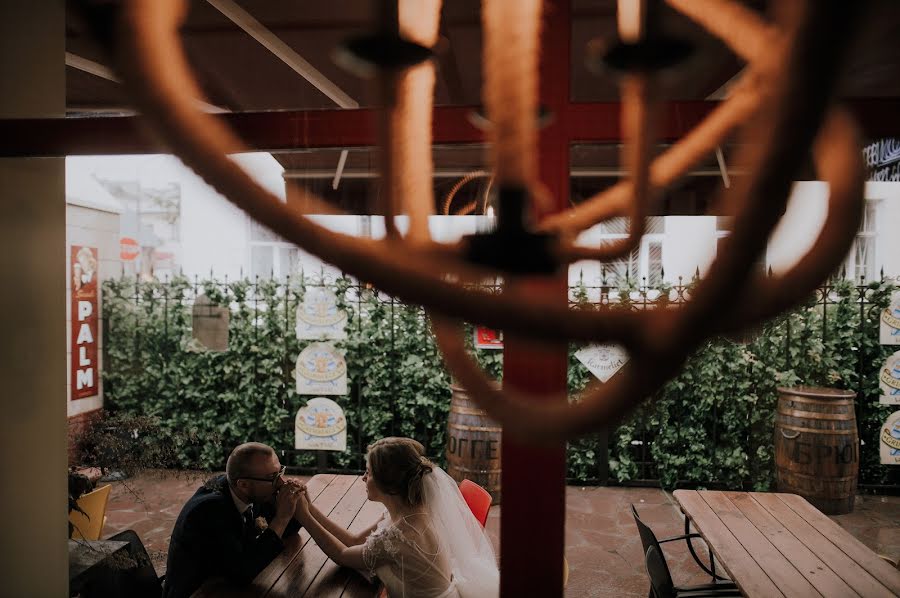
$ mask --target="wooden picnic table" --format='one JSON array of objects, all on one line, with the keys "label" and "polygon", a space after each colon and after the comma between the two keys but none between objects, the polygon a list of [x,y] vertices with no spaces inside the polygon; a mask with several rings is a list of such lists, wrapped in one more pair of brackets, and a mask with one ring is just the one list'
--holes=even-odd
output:
[{"label": "wooden picnic table", "polygon": [[801,497],[793,494],[772,493],[677,490],[673,494],[687,518],[686,527],[692,524],[708,543],[718,562],[747,597],[883,597],[900,596],[900,572]]},{"label": "wooden picnic table", "polygon": [[[195,593],[194,597],[284,598],[291,597],[339,598],[374,597],[379,590],[378,586],[369,582],[359,572],[339,566],[329,559],[316,544],[304,528],[297,535],[287,539],[283,552],[246,587],[237,588],[219,580],[208,581]],[[318,509],[336,523],[346,526],[352,532],[359,532],[375,523],[384,511],[383,505],[367,501],[365,485],[360,476],[320,474],[310,479],[307,485],[308,494]]]}]

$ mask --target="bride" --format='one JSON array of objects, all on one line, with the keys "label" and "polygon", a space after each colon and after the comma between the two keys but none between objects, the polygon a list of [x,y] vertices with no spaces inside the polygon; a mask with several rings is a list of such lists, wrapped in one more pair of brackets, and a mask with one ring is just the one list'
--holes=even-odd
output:
[{"label": "bride", "polygon": [[467,506],[454,480],[445,472],[423,456],[424,447],[416,441],[408,438],[389,437],[377,441],[368,448],[365,482],[369,500],[383,503],[387,511],[378,523],[356,536],[332,522],[303,496],[298,507],[298,518],[322,550],[339,565],[367,571],[378,576],[385,585],[391,598],[479,598],[497,596],[499,592],[499,573],[490,540]]}]

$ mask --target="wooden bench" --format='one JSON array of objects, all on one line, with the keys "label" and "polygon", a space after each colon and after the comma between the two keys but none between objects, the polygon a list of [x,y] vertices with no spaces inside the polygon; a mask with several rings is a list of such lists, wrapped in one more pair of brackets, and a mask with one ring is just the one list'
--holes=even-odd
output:
[{"label": "wooden bench", "polygon": [[[293,597],[339,598],[374,597],[379,590],[378,586],[369,582],[358,572],[338,566],[325,555],[305,530],[301,529],[297,536],[290,538],[281,554],[246,587],[237,588],[220,581],[208,581],[193,596],[202,598],[225,597],[256,598],[282,598]],[[383,505],[367,501],[365,485],[360,476],[320,474],[313,477],[307,484],[308,492],[317,508],[331,519],[353,531],[359,531],[374,524],[383,512]]]},{"label": "wooden bench", "polygon": [[676,490],[673,494],[687,517],[686,526],[692,524],[708,543],[716,558],[744,594],[751,597],[829,597],[834,596],[885,597],[900,596],[900,573],[853,536],[801,497],[793,494]]}]

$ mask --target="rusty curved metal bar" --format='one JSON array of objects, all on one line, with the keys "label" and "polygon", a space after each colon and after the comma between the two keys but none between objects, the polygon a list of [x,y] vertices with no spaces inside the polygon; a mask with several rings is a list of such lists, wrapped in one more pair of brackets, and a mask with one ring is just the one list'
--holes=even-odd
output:
[{"label": "rusty curved metal bar", "polygon": [[[628,347],[634,342],[633,326],[628,319],[596,318],[598,314],[572,313],[564,306],[534,298],[524,292],[497,294],[463,287],[453,281],[477,281],[493,278],[496,272],[470,266],[460,259],[460,246],[434,244],[413,250],[399,238],[376,241],[335,233],[317,225],[267,191],[224,156],[246,150],[238,139],[220,122],[194,109],[189,98],[191,93],[199,94],[178,41],[177,30],[184,15],[183,4],[177,0],[133,0],[125,6],[122,45],[132,68],[126,69],[128,85],[134,90],[142,110],[155,125],[155,133],[165,137],[177,155],[209,184],[273,231],[319,257],[403,300],[430,306],[452,316],[541,338],[563,340],[569,338],[585,340],[609,335]],[[310,193],[311,204],[317,197]]]},{"label": "rusty curved metal bar", "polygon": [[[666,0],[670,5],[723,41],[739,56],[749,63],[747,79],[752,77],[754,85],[740,84],[731,96],[699,125],[651,164],[649,177],[651,188],[665,188],[711,153],[737,128],[757,112],[761,96],[770,91],[759,88],[780,65],[775,61],[765,59],[773,50],[784,43],[784,35],[777,27],[762,20],[758,14],[744,6],[730,0]],[[626,215],[629,201],[634,193],[630,181],[623,181],[586,200],[571,210],[544,218],[539,225],[542,230],[572,233],[611,218]],[[610,250],[571,245],[563,248],[561,254],[566,259],[614,259],[621,255],[612,255]]]},{"label": "rusty curved metal bar", "polygon": [[619,259],[629,254],[640,245],[646,226],[646,220],[655,192],[650,174],[651,150],[654,137],[653,125],[656,115],[656,101],[648,75],[642,74],[626,75],[621,82],[622,96],[621,126],[625,141],[621,153],[622,163],[628,173],[628,187],[630,195],[624,208],[629,222],[627,237],[595,248],[576,246],[567,247],[566,260],[577,254],[580,259],[590,259],[604,261]]},{"label": "rusty curved metal bar", "polygon": [[[843,259],[858,230],[864,206],[864,167],[857,128],[852,118],[846,110],[838,107],[831,110],[814,148],[814,156],[817,170],[829,184],[828,214],[819,234],[808,252],[788,271],[771,277],[755,275],[746,286],[754,291],[744,294],[744,299],[737,302],[733,310],[735,321],[750,326],[774,316],[803,300],[808,294],[834,271],[834,265]],[[722,332],[734,331],[736,326],[722,326]]]},{"label": "rusty curved metal bar", "polygon": [[[504,425],[504,432],[527,438],[559,440],[590,431],[597,425],[623,416],[665,379],[680,368],[685,356],[706,337],[683,327],[676,337],[661,331],[664,342],[654,347],[649,344],[629,353],[632,362],[605,385],[589,388],[572,401],[543,401],[513,389],[498,389],[466,352],[459,325],[443,317],[431,314],[433,329],[448,368],[469,394],[491,417]],[[786,274],[764,280],[752,279],[753,293],[745,293],[730,310],[725,303],[721,311],[728,316],[720,319],[718,325],[705,327],[706,334],[730,332],[754,325],[801,301],[832,272],[834,260],[843,259],[848,242],[854,238],[861,217],[863,177],[862,160],[855,126],[846,111],[833,108],[816,143],[817,168],[825,174],[830,187],[829,212],[825,223],[814,245],[795,267]],[[677,321],[679,315],[660,310],[656,322]]]},{"label": "rusty curved metal bar", "polygon": [[[657,189],[665,189],[708,155],[741,125],[758,112],[764,95],[756,88],[744,87],[713,110],[706,119],[675,144],[655,159],[649,166],[650,187]],[[544,218],[538,225],[539,230],[569,234],[577,232],[610,218],[626,215],[629,200],[633,195],[630,181],[621,181],[608,189],[565,212]],[[590,254],[591,248],[574,245],[562,248],[562,254],[567,260],[586,259],[602,259],[600,254]]]},{"label": "rusty curved metal bar", "polygon": [[[782,298],[778,278],[770,284],[758,309],[739,299],[734,309],[720,309],[751,282],[750,269],[785,208],[792,176],[824,120],[834,83],[836,62],[846,36],[845,6],[809,1],[800,4],[808,13],[789,12],[783,32],[760,60],[760,87],[738,93],[667,154],[655,160],[639,183],[657,189],[682,174],[707,147],[713,146],[751,115],[771,116],[766,127],[749,127],[757,144],[748,160],[750,174],[734,190],[734,207],[739,225],[688,303],[678,309],[637,313],[573,310],[510,285],[501,295],[470,289],[464,283],[492,278],[495,271],[470,266],[461,258],[461,247],[407,241],[397,237],[376,241],[331,233],[269,194],[224,156],[243,149],[239,140],[218,121],[196,111],[191,97],[201,97],[176,35],[186,7],[179,0],[129,0],[119,41],[132,68],[123,70],[144,112],[180,157],[217,190],[275,232],[321,258],[403,300],[425,305],[434,316],[434,328],[447,364],[478,403],[515,435],[562,440],[622,417],[676,373],[692,349],[717,330],[745,325],[799,298],[835,267],[855,230],[853,218],[841,218],[859,199],[859,161],[845,159],[858,149],[848,139],[844,116],[831,117],[823,135],[841,141],[821,149],[822,167],[834,175],[833,210],[813,250],[795,269],[799,282]],[[469,359],[455,333],[454,319],[465,319],[546,341],[612,341],[624,345],[632,360],[616,377],[572,404],[531,401],[529,397],[508,389],[497,392]],[[498,184],[522,184],[540,196],[540,187],[534,182],[536,81],[516,81],[536,67],[536,47],[525,42],[520,49],[529,56],[506,56],[521,69],[511,80],[502,58],[490,63],[488,87],[504,87],[515,97],[513,115],[505,113],[504,93],[486,97],[496,139]],[[537,39],[538,0],[511,3],[487,0],[485,7],[486,22],[510,35]],[[564,233],[580,230],[597,215],[596,205],[573,216],[544,221]],[[616,209],[625,212],[636,193],[624,184],[611,197],[621,197]],[[527,10],[526,23],[509,23],[503,11]],[[489,30],[485,47],[512,46]],[[575,253],[563,240],[557,251],[566,264]],[[749,48],[760,46],[751,30],[739,43]],[[783,73],[770,65],[788,66]]]},{"label": "rusty curved metal bar", "polygon": [[[735,231],[707,279],[702,280],[689,303],[675,313],[658,309],[639,323],[643,337],[638,350],[630,351],[631,362],[605,385],[590,390],[574,401],[541,401],[513,389],[497,389],[466,352],[456,324],[440,316],[432,316],[434,331],[449,371],[466,387],[470,397],[505,427],[504,431],[524,438],[558,440],[578,435],[625,415],[676,372],[688,354],[714,331],[747,326],[800,300],[826,277],[843,255],[857,228],[862,195],[862,163],[856,134],[845,112],[832,110],[815,146],[819,165],[831,185],[830,214],[815,245],[793,270],[799,282],[787,289],[779,286],[784,277],[771,281],[760,304],[755,295],[738,301],[736,309],[719,309],[730,295],[747,287],[751,265],[783,212],[791,177],[801,156],[785,154],[804,146],[805,138],[816,135],[820,119],[802,119],[806,110],[825,112],[827,100],[810,98],[822,85],[833,89],[833,73],[813,68],[806,74],[782,80],[771,128],[754,131],[761,144],[751,157],[752,173],[739,190],[738,220],[746,224]],[[841,24],[835,15],[820,15],[802,22],[788,58],[795,65],[814,46],[830,43],[822,28],[834,34]],[[782,135],[792,136],[797,145],[783,141]]]},{"label": "rusty curved metal bar", "polygon": [[456,194],[463,186],[476,179],[486,176],[488,173],[483,170],[473,170],[473,171],[460,178],[451,188],[445,196],[442,205],[442,215],[450,215],[450,209]]}]

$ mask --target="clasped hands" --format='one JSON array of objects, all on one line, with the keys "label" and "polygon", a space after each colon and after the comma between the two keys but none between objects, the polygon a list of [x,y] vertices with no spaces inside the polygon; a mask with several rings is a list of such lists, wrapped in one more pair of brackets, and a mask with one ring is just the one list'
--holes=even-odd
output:
[{"label": "clasped hands", "polygon": [[290,479],[285,479],[283,484],[278,490],[276,497],[276,516],[293,517],[301,523],[304,523],[310,517],[309,502],[305,483]]}]

